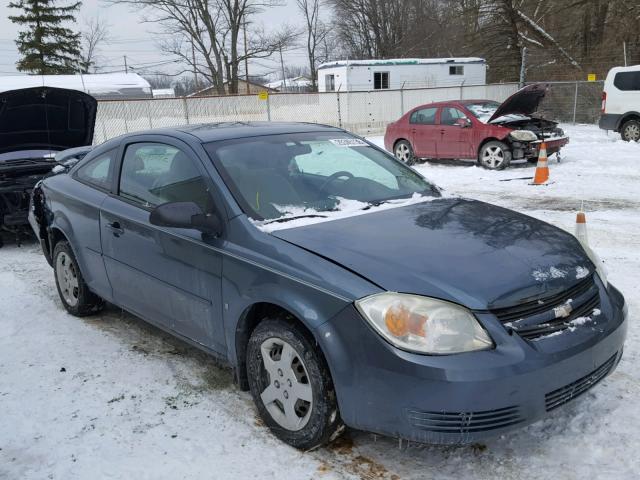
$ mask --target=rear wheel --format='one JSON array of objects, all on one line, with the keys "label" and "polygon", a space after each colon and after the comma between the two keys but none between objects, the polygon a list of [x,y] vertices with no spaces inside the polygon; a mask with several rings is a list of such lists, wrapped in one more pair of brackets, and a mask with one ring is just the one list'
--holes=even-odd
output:
[{"label": "rear wheel", "polygon": [[640,121],[633,119],[625,122],[622,127],[621,132],[621,136],[623,140],[628,141],[633,141],[637,142],[640,141]]},{"label": "rear wheel", "polygon": [[72,250],[67,241],[59,241],[55,246],[53,256],[53,262],[56,284],[59,295],[65,309],[70,313],[77,316],[85,316],[97,312],[102,308],[104,304],[103,300],[90,291],[83,278]]},{"label": "rear wheel", "polygon": [[510,163],[512,154],[509,148],[505,143],[498,141],[489,141],[481,147],[478,157],[478,161],[480,165],[488,169],[495,170],[501,170],[507,167]]},{"label": "rear wheel", "polygon": [[336,397],[330,374],[322,355],[299,326],[281,319],[265,319],[256,328],[250,337],[247,352],[247,371],[250,389],[261,418],[277,437],[292,446],[304,450],[308,450],[327,443],[337,437],[343,428],[338,410]]},{"label": "rear wheel", "polygon": [[412,146],[409,142],[405,140],[401,140],[396,143],[394,150],[395,157],[403,163],[408,166],[413,165],[416,161]]}]

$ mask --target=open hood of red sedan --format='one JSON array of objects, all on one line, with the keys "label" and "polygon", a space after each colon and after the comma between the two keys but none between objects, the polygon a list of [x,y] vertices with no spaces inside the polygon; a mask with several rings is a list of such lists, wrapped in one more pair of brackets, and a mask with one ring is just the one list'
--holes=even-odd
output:
[{"label": "open hood of red sedan", "polygon": [[97,107],[97,101],[91,96],[80,91],[48,87],[34,87],[9,91],[0,93],[0,154],[28,150],[45,150],[58,151],[92,144]]},{"label": "open hood of red sedan", "polygon": [[525,86],[504,101],[496,110],[487,123],[490,123],[496,119],[507,115],[516,114],[525,115],[529,116],[537,110],[542,100],[545,96],[549,88],[548,84],[537,83]]}]

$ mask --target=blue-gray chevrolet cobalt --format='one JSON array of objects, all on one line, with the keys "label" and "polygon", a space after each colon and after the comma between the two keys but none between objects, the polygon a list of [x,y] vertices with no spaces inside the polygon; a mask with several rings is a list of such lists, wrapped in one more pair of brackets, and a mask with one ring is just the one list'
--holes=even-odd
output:
[{"label": "blue-gray chevrolet cobalt", "polygon": [[346,426],[419,442],[464,443],[526,425],[583,393],[614,370],[621,357],[626,333],[627,310],[622,294],[608,282],[599,259],[572,235],[531,217],[477,201],[449,196],[386,152],[338,128],[300,123],[240,123],[192,126],[130,134],[103,143],[74,165],[43,180],[33,191],[29,220],[53,269],[62,304],[73,315],[88,315],[108,301],[230,363],[240,388],[250,390],[262,419],[281,440],[307,450],[334,439]]}]

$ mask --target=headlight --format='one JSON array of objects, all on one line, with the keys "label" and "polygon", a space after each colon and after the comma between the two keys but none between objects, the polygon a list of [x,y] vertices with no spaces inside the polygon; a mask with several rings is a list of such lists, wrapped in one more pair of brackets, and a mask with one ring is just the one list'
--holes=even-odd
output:
[{"label": "headlight", "polygon": [[606,268],[603,262],[597,254],[587,245],[583,245],[585,252],[596,268],[596,272],[605,286],[606,287],[608,286],[607,273]]},{"label": "headlight", "polygon": [[402,349],[425,354],[449,354],[488,349],[493,347],[493,343],[488,334],[468,310],[460,306],[447,302],[422,296],[389,292],[385,292],[360,299],[354,303],[359,311],[378,333],[395,346]]},{"label": "headlight", "polygon": [[533,132],[528,130],[515,130],[510,133],[510,136],[514,139],[518,141],[534,141],[538,140],[538,139],[537,135]]}]

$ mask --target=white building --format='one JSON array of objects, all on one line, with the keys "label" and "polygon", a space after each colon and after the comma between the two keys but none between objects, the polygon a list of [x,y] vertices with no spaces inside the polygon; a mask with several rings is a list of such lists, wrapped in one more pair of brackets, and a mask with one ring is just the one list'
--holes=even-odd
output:
[{"label": "white building", "polygon": [[47,86],[82,91],[91,95],[98,99],[152,98],[151,87],[145,79],[134,73],[113,73],[109,74],[45,75],[20,75],[0,76],[0,92],[25,88]]},{"label": "white building", "polygon": [[393,89],[401,89],[469,85],[484,85],[486,81],[486,73],[487,65],[483,58],[469,58],[409,59],[363,60],[347,60],[324,63],[318,67],[318,88],[320,92],[341,91],[363,91]]}]

